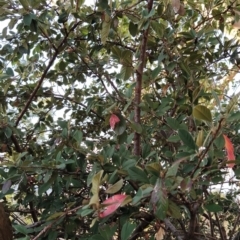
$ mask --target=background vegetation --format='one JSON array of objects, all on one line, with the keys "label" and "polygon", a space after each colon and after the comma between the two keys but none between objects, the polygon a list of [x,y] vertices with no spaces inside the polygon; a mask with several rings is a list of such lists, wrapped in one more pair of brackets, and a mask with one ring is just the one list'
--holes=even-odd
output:
[{"label": "background vegetation", "polygon": [[[238,239],[240,211],[238,202],[239,150],[239,126],[240,114],[238,104],[239,94],[228,94],[239,85],[238,75],[240,64],[239,48],[240,2],[236,0],[151,0],[145,1],[99,0],[90,5],[82,0],[59,1],[41,0],[0,0],[0,16],[2,29],[0,52],[0,164],[1,198],[6,212],[10,214],[14,239],[79,239],[100,240],[155,239],[159,240],[176,239],[219,239],[223,240]],[[229,180],[226,175],[230,172],[233,178]],[[2,233],[8,228],[2,227]]]}]

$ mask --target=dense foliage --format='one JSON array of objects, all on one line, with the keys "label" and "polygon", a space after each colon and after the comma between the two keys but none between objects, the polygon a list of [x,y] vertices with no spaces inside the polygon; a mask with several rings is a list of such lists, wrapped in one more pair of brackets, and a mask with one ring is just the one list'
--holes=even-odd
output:
[{"label": "dense foliage", "polygon": [[[6,26],[2,29],[0,52],[0,164],[1,198],[12,222],[14,239],[79,239],[100,240],[155,239],[159,240],[176,239],[238,239],[239,223],[238,188],[231,189],[231,184],[238,182],[239,171],[238,166],[240,113],[238,109],[238,94],[228,94],[239,82],[236,77],[240,67],[239,45],[240,3],[235,0],[125,0],[99,0],[91,4],[82,0],[55,1],[47,0],[0,0],[1,26]],[[231,171],[234,176],[225,190],[226,174]]]}]

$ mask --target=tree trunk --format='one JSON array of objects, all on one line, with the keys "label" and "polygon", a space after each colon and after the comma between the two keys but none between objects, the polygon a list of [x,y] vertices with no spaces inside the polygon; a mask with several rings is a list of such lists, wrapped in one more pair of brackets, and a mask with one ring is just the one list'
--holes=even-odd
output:
[{"label": "tree trunk", "polygon": [[0,202],[0,240],[12,240],[13,238],[12,228],[11,223],[9,219],[9,218],[5,212],[4,208],[3,203]]}]

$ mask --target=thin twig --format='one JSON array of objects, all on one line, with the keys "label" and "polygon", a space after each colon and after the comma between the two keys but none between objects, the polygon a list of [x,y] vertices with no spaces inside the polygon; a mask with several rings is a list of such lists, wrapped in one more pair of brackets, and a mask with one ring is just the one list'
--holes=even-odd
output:
[{"label": "thin twig", "polygon": [[37,213],[36,209],[34,207],[33,201],[30,201],[29,204],[30,209],[32,218],[35,223],[38,222]]},{"label": "thin twig", "polygon": [[[86,108],[88,107],[84,104],[74,100],[73,98],[72,100],[72,98],[60,95],[58,95],[54,94],[54,97],[60,99],[65,99],[69,101],[79,105],[85,108]],[[104,121],[105,119],[101,116],[95,111],[91,109],[90,108],[90,112],[94,114],[99,118]]]},{"label": "thin twig", "polygon": [[[135,123],[140,124],[141,122],[141,111],[140,106],[142,94],[142,85],[143,71],[146,65],[146,60],[147,52],[146,54],[147,47],[147,43],[149,30],[149,26],[147,29],[143,31],[142,41],[141,45],[140,56],[139,60],[140,62],[139,66],[136,71],[136,84],[135,88],[134,109],[134,119]],[[134,139],[134,153],[137,157],[141,155],[141,136],[139,133],[135,132]],[[153,0],[148,0],[148,11],[149,13],[152,9],[153,4]]]},{"label": "thin twig", "polygon": [[202,162],[202,161],[208,152],[214,141],[218,135],[219,131],[220,131],[222,126],[222,122],[224,121],[224,118],[221,118],[219,121],[218,126],[212,137],[212,138],[204,151],[202,151],[199,157],[199,158],[198,162],[196,166],[192,172],[190,176],[192,177],[190,178],[192,178]]},{"label": "thin twig", "polygon": [[236,219],[232,230],[231,231],[229,235],[229,240],[231,240],[235,232],[236,228],[239,224],[240,216],[240,215],[239,213]]},{"label": "thin twig", "polygon": [[38,233],[39,234],[32,239],[32,240],[36,240],[50,229],[57,221],[63,217],[64,217],[69,214],[73,212],[75,212],[83,206],[79,206],[75,208],[70,210],[65,211],[62,215],[57,218],[51,223],[48,226],[44,227],[44,229]]},{"label": "thin twig", "polygon": [[146,227],[148,227],[152,220],[153,221],[155,217],[153,214],[141,213],[142,217],[140,218],[143,219],[140,223],[136,228],[132,234],[132,236],[128,239],[131,240],[136,240]]},{"label": "thin twig", "polygon": [[80,21],[73,25],[73,26],[65,36],[64,38],[59,45],[55,51],[55,52],[53,56],[50,60],[48,64],[36,86],[30,96],[25,106],[18,117],[15,123],[15,126],[19,126],[18,125],[24,115],[27,111],[30,105],[41,86],[49,70],[52,66],[55,61],[55,60],[61,51],[61,49],[64,45],[65,44],[67,39],[69,35],[81,22],[82,21]]},{"label": "thin twig", "polygon": [[52,46],[55,51],[58,51],[57,47],[56,47],[52,41],[45,33],[43,29],[39,26],[39,28],[44,37],[46,37],[49,42]]},{"label": "thin twig", "polygon": [[170,221],[170,220],[166,218],[164,221],[164,222],[166,225],[169,230],[170,228],[170,230],[174,236],[175,236],[177,240],[184,240],[184,235],[180,235],[179,232],[175,227]]}]

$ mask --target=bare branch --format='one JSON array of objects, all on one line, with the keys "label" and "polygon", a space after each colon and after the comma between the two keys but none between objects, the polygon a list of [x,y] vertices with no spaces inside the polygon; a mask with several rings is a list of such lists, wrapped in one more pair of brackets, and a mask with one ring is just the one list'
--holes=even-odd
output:
[{"label": "bare branch", "polygon": [[[139,66],[136,71],[136,79],[135,94],[134,105],[135,103],[134,110],[134,119],[135,123],[140,124],[141,120],[141,111],[140,106],[139,106],[141,102],[142,84],[143,71],[146,65],[146,53],[148,36],[149,30],[149,26],[143,33],[141,46],[141,50],[139,61],[140,62]],[[141,136],[139,133],[135,132],[134,139],[134,153],[136,156],[140,156],[141,152]],[[153,4],[153,0],[148,0],[148,11],[150,12],[152,9]]]}]

